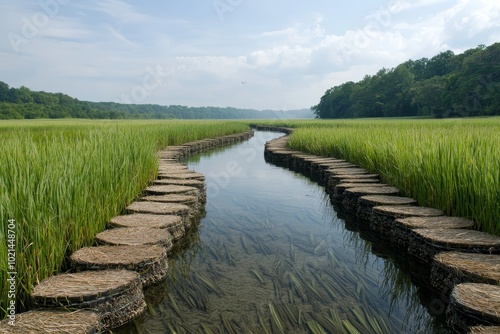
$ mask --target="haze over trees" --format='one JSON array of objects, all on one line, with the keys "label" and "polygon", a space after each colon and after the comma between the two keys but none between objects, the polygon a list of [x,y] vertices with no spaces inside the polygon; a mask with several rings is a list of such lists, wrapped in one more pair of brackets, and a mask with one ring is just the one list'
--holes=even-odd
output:
[{"label": "haze over trees", "polygon": [[177,105],[164,106],[152,104],[126,104],[110,102],[96,102],[82,101],[61,93],[49,93],[41,91],[33,91],[26,87],[14,88],[5,83],[0,81],[0,119],[24,119],[47,118],[76,118],[99,119],[168,119],[172,118],[183,119],[252,119],[285,118],[312,118],[314,114],[308,109],[286,111],[242,109],[230,107],[192,107]]},{"label": "haze over trees", "polygon": [[442,52],[430,59],[409,60],[391,69],[381,69],[374,76],[366,75],[361,81],[355,82],[350,81],[331,88],[325,92],[319,103],[311,108],[318,118],[396,117],[413,116],[425,116],[438,118],[500,115],[500,46],[500,42],[487,47],[480,45],[461,54],[456,55],[451,51]]}]

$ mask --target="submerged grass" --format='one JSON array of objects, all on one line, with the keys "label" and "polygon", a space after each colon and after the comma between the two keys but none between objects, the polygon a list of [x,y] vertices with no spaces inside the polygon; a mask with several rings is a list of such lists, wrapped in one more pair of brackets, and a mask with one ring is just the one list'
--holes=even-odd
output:
[{"label": "submerged grass", "polygon": [[401,189],[405,195],[417,199],[420,205],[433,207],[444,210],[448,215],[465,217],[474,220],[479,230],[500,235],[500,224],[498,220],[500,213],[500,171],[500,117],[490,118],[438,120],[400,119],[371,119],[332,121],[318,120],[278,122],[266,123],[299,128],[291,136],[289,143],[291,148],[314,154],[345,159],[383,176],[383,181]]},{"label": "submerged grass", "polygon": [[0,319],[4,317],[7,305],[9,288],[7,280],[10,272],[7,254],[8,219],[15,219],[16,275],[16,297],[18,312],[29,307],[29,293],[38,282],[64,268],[66,256],[77,249],[93,243],[95,235],[104,229],[110,218],[120,213],[156,175],[158,166],[155,154],[160,148],[206,138],[242,132],[249,128],[243,122],[187,121],[29,121],[0,122],[0,240]]}]

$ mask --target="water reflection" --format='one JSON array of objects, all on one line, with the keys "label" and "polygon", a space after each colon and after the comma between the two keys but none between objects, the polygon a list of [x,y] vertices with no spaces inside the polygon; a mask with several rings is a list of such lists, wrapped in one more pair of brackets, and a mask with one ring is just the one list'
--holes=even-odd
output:
[{"label": "water reflection", "polygon": [[149,311],[133,323],[117,331],[119,333],[392,333],[444,333],[443,319],[429,311],[429,306],[437,297],[424,284],[425,268],[414,264],[354,221],[338,216],[322,188],[301,175],[265,163],[263,157],[264,142],[282,134],[257,132],[255,137],[244,143],[193,158],[189,163],[191,168],[206,175],[208,189],[207,194],[206,217],[194,226],[183,246],[171,254],[169,276],[166,281],[146,290]]}]

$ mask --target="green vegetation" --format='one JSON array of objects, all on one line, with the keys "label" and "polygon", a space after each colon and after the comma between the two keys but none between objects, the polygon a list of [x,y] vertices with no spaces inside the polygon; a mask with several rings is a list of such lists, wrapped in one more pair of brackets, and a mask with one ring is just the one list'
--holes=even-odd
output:
[{"label": "green vegetation", "polygon": [[300,118],[312,118],[314,114],[308,109],[282,111],[266,110],[262,111],[250,109],[240,109],[229,107],[191,107],[176,105],[164,106],[149,104],[127,104],[111,102],[100,102],[80,101],[65,94],[32,91],[26,87],[14,88],[5,83],[0,81],[0,119],[8,119],[75,118],[98,119],[171,119],[175,118],[182,119],[237,119]]},{"label": "green vegetation", "polygon": [[3,318],[8,298],[8,275],[7,250],[8,220],[15,219],[17,288],[16,298],[19,310],[29,306],[29,293],[36,282],[63,269],[66,256],[74,250],[93,243],[95,235],[104,229],[108,220],[122,211],[156,175],[158,166],[155,154],[160,148],[205,138],[242,132],[249,128],[243,122],[189,121],[68,121],[57,121],[8,121],[0,123],[0,225],[0,262],[0,318]]},{"label": "green vegetation", "polygon": [[488,47],[482,45],[458,55],[450,51],[443,52],[430,59],[424,58],[415,61],[409,60],[391,69],[382,69],[375,75],[371,76],[367,75],[360,81],[355,83],[350,81],[331,88],[322,96],[320,102],[312,108],[317,118],[339,118],[425,116],[438,118],[500,115],[500,96],[497,92],[500,88],[500,43],[496,43]]},{"label": "green vegetation", "polygon": [[479,230],[500,235],[500,205],[500,172],[500,118],[489,118],[434,120],[400,119],[373,119],[330,121],[319,121],[261,122],[267,124],[279,125],[299,128],[291,136],[289,143],[291,148],[314,154],[341,158],[357,164],[382,176],[384,181],[401,189],[406,195],[417,199],[420,205],[443,209],[448,215],[466,217],[475,221]]}]

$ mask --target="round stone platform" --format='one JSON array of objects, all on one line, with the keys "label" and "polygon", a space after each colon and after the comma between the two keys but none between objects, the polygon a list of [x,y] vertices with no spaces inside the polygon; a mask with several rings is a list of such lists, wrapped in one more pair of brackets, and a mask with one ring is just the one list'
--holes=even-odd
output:
[{"label": "round stone platform", "polygon": [[[331,195],[334,191],[336,186],[343,183],[353,183],[352,180],[355,183],[361,183],[356,180],[363,179],[370,179],[369,183],[375,183],[371,180],[378,179],[378,175],[376,174],[354,174],[346,175],[348,174],[343,174],[341,175],[331,175],[333,176],[327,178],[326,183],[326,192]],[[379,180],[377,181],[380,182]]]},{"label": "round stone platform", "polygon": [[467,334],[499,334],[500,332],[500,326],[471,326],[473,327],[469,327]]},{"label": "round stone platform", "polygon": [[461,217],[439,216],[433,217],[417,217],[399,218],[394,220],[393,228],[390,234],[391,241],[403,247],[407,248],[412,237],[412,229],[470,229],[474,226],[474,222]]},{"label": "round stone platform", "polygon": [[330,196],[331,200],[335,202],[342,202],[346,189],[352,188],[367,187],[373,188],[374,187],[380,188],[385,187],[389,187],[389,185],[381,183],[368,183],[364,184],[362,183],[353,183],[347,182],[349,183],[341,183],[337,184],[333,190],[333,191]]},{"label": "round stone platform", "polygon": [[164,247],[167,251],[171,250],[173,239],[170,233],[165,229],[158,229],[135,227],[128,228],[117,228],[103,231],[96,235],[96,239],[99,243],[107,245],[159,245]]},{"label": "round stone platform", "polygon": [[144,191],[146,195],[158,195],[177,194],[197,196],[202,201],[205,194],[200,192],[198,188],[189,186],[169,185],[154,185],[147,187]]},{"label": "round stone platform", "polygon": [[400,194],[399,189],[389,186],[381,186],[381,184],[375,183],[369,183],[367,184],[358,184],[353,187],[349,187],[345,189],[343,193],[342,204],[345,210],[352,212],[357,212],[358,204],[358,199],[363,196],[372,195],[387,196],[385,197],[396,196]]},{"label": "round stone platform", "polygon": [[70,256],[70,260],[73,267],[76,271],[91,270],[120,269],[132,270],[139,273],[143,287],[159,282],[166,277],[168,267],[167,252],[165,248],[157,245],[135,245],[133,246],[108,246],[86,247],[78,250]]},{"label": "round stone platform", "polygon": [[105,270],[101,271],[86,271],[78,273],[61,274],[47,278],[34,287],[32,296],[35,307],[79,309],[90,309],[95,311],[106,328],[116,328],[128,322],[143,312],[146,307],[140,278],[138,272],[125,270]]},{"label": "round stone platform", "polygon": [[189,171],[184,173],[178,172],[174,173],[168,172],[159,172],[158,174],[158,178],[161,179],[166,179],[185,180],[197,180],[204,181],[206,177],[202,174],[200,174],[195,172]]},{"label": "round stone platform", "polygon": [[491,325],[496,326],[500,325],[500,286],[496,285],[475,283],[463,283],[456,286],[451,294],[449,306],[447,312],[447,320],[449,325],[457,332],[466,332],[469,326],[480,325]]},{"label": "round stone platform", "polygon": [[185,195],[180,195],[174,194],[172,195],[153,195],[145,196],[141,198],[141,201],[157,202],[166,203],[176,203],[186,205],[190,207],[194,207],[195,208],[199,206],[198,200],[195,196]]},{"label": "round stone platform", "polygon": [[175,164],[160,163],[159,166],[158,170],[159,172],[168,173],[176,173],[174,172],[181,173],[190,172],[190,171],[186,165],[180,164],[179,163]]},{"label": "round stone platform", "polygon": [[0,334],[67,334],[71,333],[82,334],[92,334],[101,333],[102,329],[97,313],[84,310],[72,311],[37,310],[17,314],[15,320],[15,325],[9,324],[7,319],[0,322]]},{"label": "round stone platform", "polygon": [[452,252],[444,252],[435,255],[431,271],[431,284],[442,291],[446,290],[450,290],[457,284],[469,282],[474,283],[484,283],[500,285],[500,255],[480,254],[474,253]]},{"label": "round stone platform", "polygon": [[436,253],[444,251],[457,251],[488,254],[500,254],[500,237],[490,234],[473,230],[459,229],[413,229],[408,249],[409,252],[423,260],[424,262],[431,261]]},{"label": "round stone platform", "polygon": [[158,179],[153,181],[154,185],[170,185],[187,186],[199,188],[200,192],[205,192],[206,190],[206,186],[205,182],[199,180],[193,179],[194,180],[187,179],[189,180],[175,179]]},{"label": "round stone platform", "polygon": [[113,217],[110,221],[110,225],[116,227],[132,227],[153,228],[166,229],[171,235],[174,240],[180,239],[185,233],[184,217],[173,215],[167,215],[145,214],[138,213],[136,214],[132,214]]},{"label": "round stone platform", "polygon": [[396,196],[380,195],[365,195],[358,198],[356,209],[356,213],[358,218],[366,220],[370,220],[373,207],[378,206],[389,206],[410,205],[412,206],[417,205],[417,201],[412,198]]},{"label": "round stone platform", "polygon": [[385,236],[390,238],[392,229],[394,228],[394,220],[399,218],[414,217],[428,217],[443,216],[444,212],[440,210],[432,208],[417,206],[375,206],[372,210],[370,221],[370,227],[374,230],[379,232]]},{"label": "round stone platform", "polygon": [[177,203],[169,203],[153,202],[141,201],[132,203],[125,209],[131,213],[144,213],[166,215],[178,215],[186,218],[190,211],[190,207],[186,205]]},{"label": "round stone platform", "polygon": [[[172,194],[174,195],[169,195],[145,196],[140,199],[142,201],[148,202],[165,203],[169,203],[187,205],[190,209],[188,215],[188,221],[190,221],[200,214],[200,209],[202,206],[201,204],[195,196],[183,195],[178,195]],[[190,223],[187,224],[189,227]]]},{"label": "round stone platform", "polygon": [[349,167],[344,168],[340,168],[334,167],[335,168],[330,168],[326,170],[326,174],[330,177],[343,178],[343,175],[362,175],[371,174],[366,169],[357,167],[353,167],[349,168]]}]

